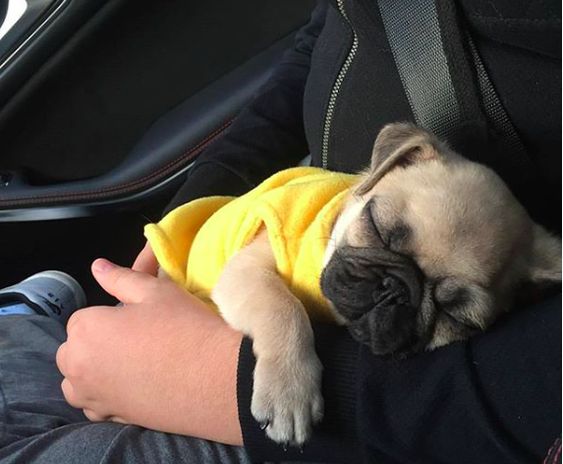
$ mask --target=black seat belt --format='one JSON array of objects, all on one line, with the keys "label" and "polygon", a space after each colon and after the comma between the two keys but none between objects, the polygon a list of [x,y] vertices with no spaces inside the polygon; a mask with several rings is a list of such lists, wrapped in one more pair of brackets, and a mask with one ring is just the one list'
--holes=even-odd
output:
[{"label": "black seat belt", "polygon": [[[387,36],[398,71],[415,119],[418,124],[439,136],[451,141],[459,136],[460,129],[469,124],[477,131],[472,137],[485,138],[485,117],[482,111],[475,91],[466,88],[468,82],[473,82],[473,72],[465,60],[458,59],[452,60],[452,55],[456,55],[462,48],[461,38],[454,28],[443,29],[438,17],[444,17],[440,3],[433,0],[411,0],[407,2],[392,0],[379,0],[379,6]],[[465,86],[460,86],[459,82],[464,82]]]},{"label": "black seat belt", "polygon": [[421,126],[444,138],[456,149],[469,158],[490,166],[502,176],[522,203],[530,210],[534,210],[542,202],[541,185],[537,168],[528,155],[494,88],[473,42],[466,31],[462,29],[454,1],[448,0],[378,0],[378,4],[389,43],[401,80],[415,120]]},{"label": "black seat belt", "polygon": [[507,149],[511,150],[512,154],[513,162],[520,165],[520,169],[527,169],[531,167],[529,158],[525,148],[501,102],[493,86],[479,55],[476,47],[471,37],[467,36],[468,43],[471,53],[477,74],[479,88],[481,93],[486,114],[493,125],[497,133],[501,135],[505,143]]}]

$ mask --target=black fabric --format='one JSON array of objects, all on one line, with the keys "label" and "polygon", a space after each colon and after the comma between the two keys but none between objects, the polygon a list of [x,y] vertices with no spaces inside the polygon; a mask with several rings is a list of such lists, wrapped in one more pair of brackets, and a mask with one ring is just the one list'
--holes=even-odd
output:
[{"label": "black fabric", "polygon": [[460,0],[465,15],[468,19],[473,31],[482,37],[486,37],[498,43],[552,58],[556,60],[560,59],[561,53],[561,2],[549,0],[537,0],[528,2],[507,0],[497,0],[493,2],[486,0]]},{"label": "black fabric", "polygon": [[386,464],[409,463],[536,463],[541,461],[560,432],[561,402],[561,368],[560,355],[561,299],[557,298],[538,306],[520,311],[500,321],[487,334],[408,359],[394,360],[375,356],[336,328],[318,325],[315,329],[318,353],[325,367],[323,389],[327,402],[327,416],[303,451],[283,448],[268,440],[249,414],[251,383],[254,361],[251,342],[247,341],[241,347],[238,379],[239,404],[245,444],[255,461],[286,461],[337,462],[351,464],[358,462]]},{"label": "black fabric", "polygon": [[252,103],[240,113],[222,137],[208,148],[198,159],[188,175],[187,181],[169,205],[168,210],[178,205],[201,196],[213,194],[239,194],[257,185],[261,180],[277,171],[294,165],[308,153],[307,141],[305,137],[303,117],[303,99],[304,89],[310,67],[310,57],[317,36],[322,27],[326,4],[316,9],[312,21],[296,35],[295,47],[287,52],[271,79],[260,91]]},{"label": "black fabric", "polygon": [[331,462],[351,464],[362,461],[363,448],[359,446],[356,406],[358,391],[358,367],[359,345],[337,327],[319,324],[315,328],[316,350],[323,362],[323,393],[325,400],[330,399],[329,407],[325,407],[325,414],[323,420],[315,429],[314,439],[304,445],[302,450],[284,447],[264,438],[264,433],[250,412],[252,385],[255,360],[252,350],[252,342],[245,338],[240,349],[237,383],[239,418],[241,422],[244,442],[245,446],[253,458],[254,462],[269,461],[289,461],[333,463]]},{"label": "black fabric", "polygon": [[[247,179],[249,188],[277,169],[288,166],[308,152],[312,154],[313,165],[320,165],[321,145],[328,95],[350,48],[352,37],[349,28],[334,6],[322,1],[312,24],[299,34],[296,49],[289,53],[273,79],[254,102],[237,119],[226,137],[208,150],[200,162],[209,164],[190,175],[190,179],[200,185],[213,169],[212,163],[219,162],[232,171],[230,175],[223,173],[218,186],[227,193],[231,181],[238,185],[232,193],[240,193],[241,179],[237,172]],[[561,117],[560,15],[561,5],[551,1],[522,5],[504,0],[494,9],[486,2],[459,2],[458,8],[474,38],[485,67],[504,107],[545,185],[549,196],[549,214],[542,217],[542,222],[555,231],[560,231],[560,212],[561,159],[559,155],[561,140],[560,121]],[[414,120],[395,65],[378,9],[371,2],[365,0],[352,3],[354,7],[347,15],[355,22],[360,46],[343,84],[335,111],[330,147],[329,168],[348,172],[360,169],[367,165],[375,137],[382,126],[389,121]],[[171,205],[176,205],[200,195],[200,188],[191,193],[189,182]],[[527,36],[525,44],[517,40],[519,30]],[[499,27],[483,27],[491,22]],[[206,194],[214,191],[211,185]]]},{"label": "black fabric", "polygon": [[[387,123],[393,121],[415,121],[406,97],[389,47],[380,15],[374,1],[345,1],[347,16],[354,26],[358,39],[358,50],[341,84],[339,95],[336,100],[328,143],[328,168],[338,171],[354,172],[368,165],[375,138],[381,128]],[[304,111],[307,140],[314,165],[321,166],[322,139],[329,94],[352,45],[353,35],[348,24],[342,19],[335,2],[330,2],[326,17],[326,24],[313,51],[310,72],[305,91]]]},{"label": "black fabric", "polygon": [[505,0],[490,2],[483,0],[462,0],[460,5],[468,28],[474,39],[477,48],[501,102],[521,139],[543,185],[548,203],[544,210],[530,211],[532,216],[555,231],[561,231],[561,124],[561,2],[549,1],[524,2]]},{"label": "black fabric", "polygon": [[[256,461],[289,460],[321,462],[411,463],[540,462],[560,433],[561,397],[561,300],[557,299],[505,316],[492,330],[466,343],[459,343],[403,361],[378,358],[352,340],[344,328],[314,326],[318,354],[325,368],[322,381],[327,416],[303,450],[283,450],[265,436],[250,414],[254,360],[249,340],[241,346],[238,377],[239,413],[246,447]],[[335,2],[320,1],[309,25],[298,35],[295,50],[290,51],[273,79],[230,128],[228,134],[208,149],[170,207],[214,190],[204,179],[208,174],[224,193],[237,193],[256,184],[274,170],[288,166],[309,150],[315,165],[320,165],[326,117],[333,86],[348,58],[356,36],[357,48],[340,83],[340,90],[332,108],[328,148],[328,168],[354,172],[368,165],[375,135],[386,122],[414,119],[389,47],[375,0],[343,0],[345,19]],[[541,219],[552,230],[560,230],[561,150],[561,60],[554,41],[561,41],[560,4],[554,0],[535,2],[497,0],[493,2],[461,0],[456,5],[473,38],[500,100],[550,193],[549,216]],[[527,38],[519,42],[519,31]]]},{"label": "black fabric", "polygon": [[[455,2],[438,0],[418,0],[407,3],[379,0],[378,4],[402,84],[417,123],[449,142],[456,150],[475,160],[489,165],[502,176],[521,203],[540,220],[549,216],[550,211],[544,207],[549,201],[549,196],[545,191],[545,184],[527,153],[498,97],[471,37],[464,27],[465,23],[458,13]],[[418,40],[423,35],[425,40]]]}]

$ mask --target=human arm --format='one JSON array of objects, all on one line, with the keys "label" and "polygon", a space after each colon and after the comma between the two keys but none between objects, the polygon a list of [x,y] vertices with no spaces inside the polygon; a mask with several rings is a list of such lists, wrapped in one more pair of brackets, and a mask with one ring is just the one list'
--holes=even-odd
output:
[{"label": "human arm", "polygon": [[249,414],[252,364],[251,343],[245,340],[239,358],[239,413],[246,449],[254,460],[296,460],[318,462],[373,462],[384,463],[425,462],[485,463],[492,462],[539,462],[545,457],[550,446],[560,434],[561,396],[561,300],[556,298],[535,307],[525,309],[504,318],[488,332],[469,341],[452,345],[408,359],[387,359],[374,356],[366,349],[359,346],[341,328],[316,325],[317,351],[324,366],[323,393],[325,400],[325,420],[315,430],[311,441],[302,451],[294,449],[284,450],[267,439]]},{"label": "human arm", "polygon": [[96,278],[107,291],[126,302],[124,308],[94,307],[79,311],[68,323],[68,340],[57,353],[57,363],[66,378],[62,389],[71,404],[84,410],[92,420],[109,419],[231,444],[243,444],[254,460],[296,460],[318,462],[457,462],[539,462],[560,432],[561,402],[561,304],[559,298],[512,314],[481,336],[408,359],[387,359],[374,356],[351,339],[341,327],[315,325],[317,351],[324,367],[323,391],[326,416],[303,449],[283,448],[269,440],[250,415],[253,363],[251,342],[234,331],[196,299],[168,281],[116,266],[105,272],[95,271]]},{"label": "human arm", "polygon": [[[222,136],[201,154],[190,171],[187,180],[167,207],[167,211],[198,197],[221,194],[236,195],[246,192],[275,171],[294,165],[308,153],[303,124],[303,95],[314,44],[323,24],[327,5],[325,0],[321,0],[312,15],[310,22],[297,33],[293,48],[287,51],[271,77],[248,106],[242,110]],[[158,265],[147,245],[134,262],[133,269],[155,275]],[[210,377],[221,376],[222,372],[210,373]],[[232,382],[230,388],[236,388],[236,382]],[[205,403],[203,398],[195,407]],[[199,340],[199,334],[194,333],[193,337]],[[234,417],[239,431],[238,418]],[[191,431],[194,436],[202,435]],[[226,416],[222,421],[229,421]],[[237,401],[234,394],[232,400]]]},{"label": "human arm", "polygon": [[65,378],[62,384],[63,393],[71,405],[84,410],[88,418],[135,424],[158,430],[187,435],[238,445],[242,443],[236,403],[236,365],[242,335],[232,329],[199,300],[169,281],[117,266],[110,266],[104,270],[105,261],[98,260],[93,267],[94,275],[106,291],[125,303],[120,308],[103,306],[86,308],[75,313],[67,324],[68,339],[57,351],[57,364]]}]

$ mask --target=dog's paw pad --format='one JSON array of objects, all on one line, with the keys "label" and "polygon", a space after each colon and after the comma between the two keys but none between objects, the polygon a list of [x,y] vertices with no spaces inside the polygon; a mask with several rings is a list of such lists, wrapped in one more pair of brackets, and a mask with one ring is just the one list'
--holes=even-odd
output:
[{"label": "dog's paw pad", "polygon": [[321,375],[322,367],[315,353],[297,368],[279,359],[258,359],[254,375],[254,391],[252,399],[251,412],[270,438],[280,444],[289,444],[293,446],[301,446],[309,439],[312,432],[312,425],[319,422],[323,415],[323,401],[321,393]]}]

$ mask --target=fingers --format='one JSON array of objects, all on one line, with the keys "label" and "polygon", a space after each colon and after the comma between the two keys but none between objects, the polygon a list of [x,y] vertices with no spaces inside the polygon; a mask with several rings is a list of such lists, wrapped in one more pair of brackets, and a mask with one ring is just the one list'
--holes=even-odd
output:
[{"label": "fingers", "polygon": [[112,421],[112,420],[111,416],[101,414],[91,409],[85,408],[83,410],[84,415],[91,421],[94,422],[108,421]]},{"label": "fingers", "polygon": [[[65,342],[60,345],[56,353],[55,359],[56,363],[57,366],[59,370],[63,375],[64,376],[67,371],[66,362],[66,357],[67,343]],[[63,391],[64,393],[64,388]]]},{"label": "fingers", "polygon": [[128,422],[122,418],[117,416],[113,416],[99,413],[91,409],[85,408],[83,410],[84,415],[92,422],[98,422],[107,421],[122,424],[128,424]]},{"label": "fingers", "polygon": [[69,371],[68,352],[70,344],[74,355],[72,365],[76,365],[76,346],[86,341],[90,338],[90,334],[100,331],[100,321],[107,321],[110,316],[118,311],[115,307],[103,306],[91,306],[93,307],[84,308],[73,313],[70,318],[66,326],[67,336],[67,341],[62,343],[57,350],[55,358],[56,364],[63,376],[68,377],[70,373]]},{"label": "fingers", "polygon": [[104,259],[96,259],[92,265],[92,271],[93,275],[103,289],[110,294],[125,304],[138,303],[145,300],[154,293],[158,284],[159,280],[155,277],[146,273],[137,271],[116,265]]},{"label": "fingers", "polygon": [[67,402],[72,406],[76,408],[79,408],[83,406],[78,400],[71,382],[65,377],[61,383],[61,387],[64,396]]},{"label": "fingers", "polygon": [[139,254],[133,263],[132,268],[134,271],[143,272],[151,275],[156,277],[158,270],[158,263],[156,258],[148,241],[144,247]]},{"label": "fingers", "polygon": [[61,388],[66,401],[75,408],[80,409],[82,408],[84,414],[89,420],[94,422],[107,421],[126,423],[121,418],[113,417],[109,415],[98,412],[88,407],[88,402],[76,395],[73,385],[66,377],[61,384]]},{"label": "fingers", "polygon": [[106,420],[106,417],[101,415],[90,409],[84,407],[83,412],[84,414],[90,421],[94,422],[98,422]]}]

